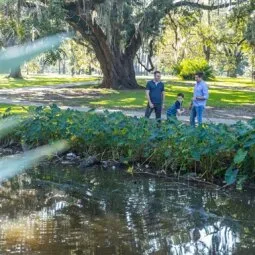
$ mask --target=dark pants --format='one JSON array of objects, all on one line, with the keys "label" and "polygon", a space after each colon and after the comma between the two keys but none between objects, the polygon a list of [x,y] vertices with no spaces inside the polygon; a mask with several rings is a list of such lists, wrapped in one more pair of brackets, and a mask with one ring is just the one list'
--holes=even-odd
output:
[{"label": "dark pants", "polygon": [[161,120],[162,104],[154,104],[154,108],[151,108],[148,103],[146,110],[145,115],[146,118],[150,118],[152,112],[155,111],[156,120],[159,121]]}]

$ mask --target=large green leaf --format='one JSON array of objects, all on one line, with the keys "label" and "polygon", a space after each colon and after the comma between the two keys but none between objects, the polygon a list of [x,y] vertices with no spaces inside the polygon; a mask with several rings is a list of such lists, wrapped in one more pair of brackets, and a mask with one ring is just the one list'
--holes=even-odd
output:
[{"label": "large green leaf", "polygon": [[244,145],[245,148],[248,148],[255,145],[255,134],[252,134],[246,141]]},{"label": "large green leaf", "polygon": [[243,186],[246,181],[248,177],[249,176],[245,175],[243,176],[242,176],[238,178],[236,187],[238,190],[242,190],[243,188]]},{"label": "large green leaf", "polygon": [[197,151],[192,151],[191,154],[192,158],[197,161],[200,161],[201,156],[199,152]]},{"label": "large green leaf", "polygon": [[243,162],[246,157],[248,152],[243,150],[244,149],[239,149],[237,153],[234,158],[234,162],[235,164],[239,164]]},{"label": "large green leaf", "polygon": [[236,182],[237,175],[238,173],[238,169],[234,169],[234,170],[231,168],[230,168],[226,171],[225,176],[225,180],[226,184],[230,185]]}]

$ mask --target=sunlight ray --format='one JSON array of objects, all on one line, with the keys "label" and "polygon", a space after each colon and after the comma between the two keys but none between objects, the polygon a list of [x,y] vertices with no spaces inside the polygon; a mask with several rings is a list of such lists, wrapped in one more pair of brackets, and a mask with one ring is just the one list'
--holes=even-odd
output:
[{"label": "sunlight ray", "polygon": [[32,59],[36,56],[42,53],[55,48],[57,47],[65,40],[72,37],[72,33],[61,33],[56,35],[55,35],[36,40],[36,41],[24,44],[11,47],[8,47],[7,49],[0,51],[0,73],[8,72],[11,68],[16,68],[23,64],[23,63]]},{"label": "sunlight ray", "polygon": [[42,160],[59,152],[65,151],[68,147],[68,146],[67,142],[63,141],[59,141],[51,145],[48,145],[40,147],[24,153],[12,156],[2,158],[0,161],[0,183],[4,178],[9,178],[21,172],[26,169],[39,164]]}]

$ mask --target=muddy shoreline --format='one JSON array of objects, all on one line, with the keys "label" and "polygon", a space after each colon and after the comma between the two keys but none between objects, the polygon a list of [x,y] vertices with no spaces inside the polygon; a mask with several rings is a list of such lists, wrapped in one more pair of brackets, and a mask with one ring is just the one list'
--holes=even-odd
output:
[{"label": "muddy shoreline", "polygon": [[[50,165],[65,166],[72,166],[79,169],[80,173],[84,173],[93,169],[99,167],[107,171],[124,171],[133,176],[141,176],[155,178],[163,178],[175,182],[186,184],[190,184],[197,185],[200,187],[210,187],[217,190],[235,190],[235,184],[231,185],[224,185],[224,178],[215,178],[211,181],[206,180],[202,178],[194,171],[185,174],[181,174],[176,172],[172,173],[167,173],[164,169],[158,170],[156,166],[138,162],[123,162],[114,160],[110,160],[100,159],[101,155],[88,155],[86,156],[77,154],[70,151],[66,152],[58,155],[52,156],[47,159],[42,160],[37,166],[42,166],[46,167]],[[14,143],[13,145],[9,146],[0,146],[0,158],[5,157],[9,157],[14,155],[21,154],[27,151],[21,144]],[[250,189],[255,190],[255,184],[247,182],[242,189],[245,190]]]}]

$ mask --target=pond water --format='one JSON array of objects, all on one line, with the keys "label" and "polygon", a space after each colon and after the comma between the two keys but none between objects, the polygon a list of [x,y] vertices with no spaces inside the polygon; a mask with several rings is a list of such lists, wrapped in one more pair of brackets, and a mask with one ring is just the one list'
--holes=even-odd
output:
[{"label": "pond water", "polygon": [[192,184],[172,182],[166,180],[147,177],[135,177],[116,170],[91,169],[83,172],[70,166],[66,167],[45,166],[33,169],[2,184],[0,188],[0,254],[53,255],[71,255],[94,254],[98,255],[123,254],[243,254],[255,254],[255,195],[252,191],[240,192],[230,192],[216,191],[209,187],[197,187]]}]

